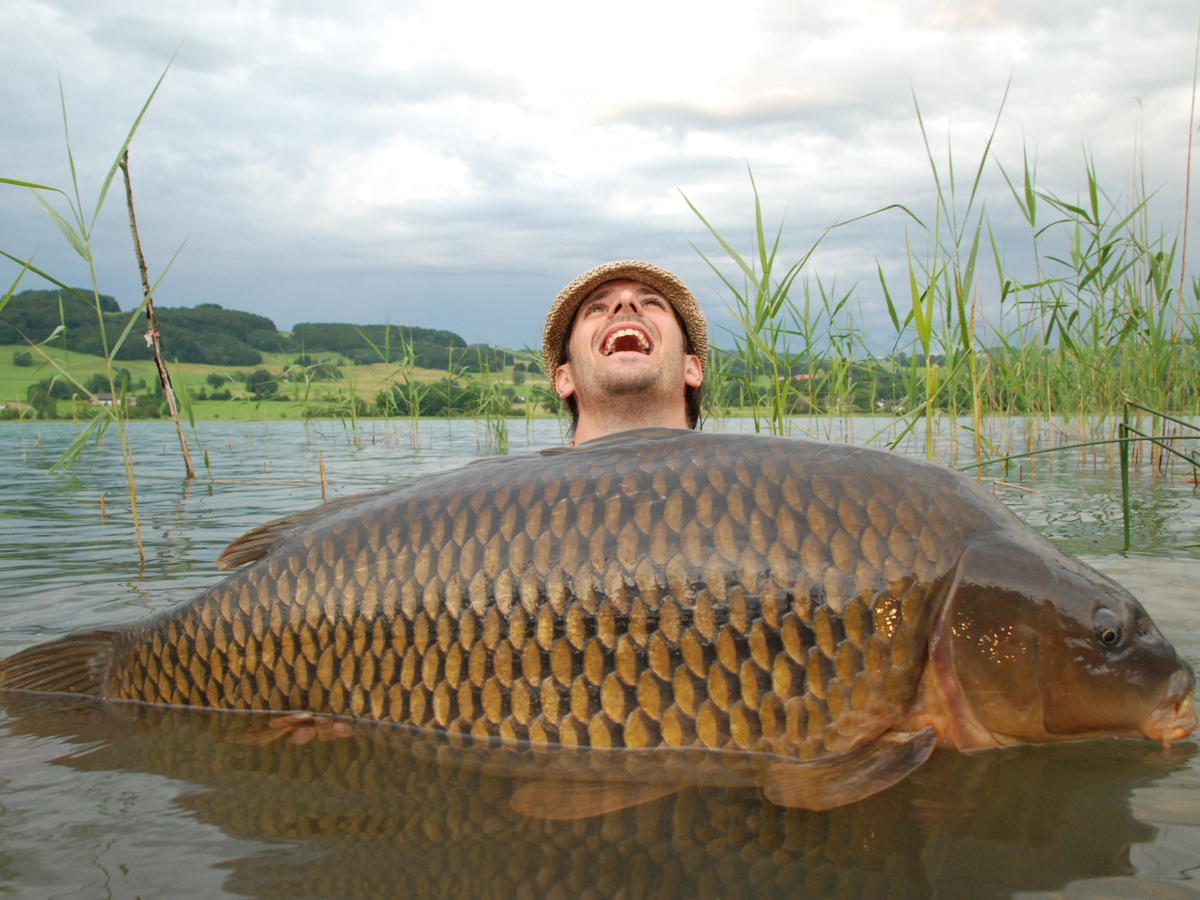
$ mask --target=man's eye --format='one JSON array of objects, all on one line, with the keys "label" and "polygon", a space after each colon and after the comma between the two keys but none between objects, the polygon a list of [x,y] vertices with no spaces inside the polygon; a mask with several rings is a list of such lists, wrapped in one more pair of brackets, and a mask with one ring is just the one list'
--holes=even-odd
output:
[{"label": "man's eye", "polygon": [[606,307],[602,303],[593,303],[585,306],[585,314],[588,315],[605,312]]},{"label": "man's eye", "polygon": [[644,300],[644,305],[651,306],[656,306],[660,308],[666,308],[666,302],[659,298],[651,297]]}]

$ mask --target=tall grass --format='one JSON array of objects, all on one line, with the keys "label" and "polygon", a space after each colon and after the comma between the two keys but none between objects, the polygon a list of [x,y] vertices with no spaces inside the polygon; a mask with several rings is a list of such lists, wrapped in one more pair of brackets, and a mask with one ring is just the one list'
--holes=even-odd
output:
[{"label": "tall grass", "polygon": [[[934,152],[919,105],[916,115],[932,180],[932,208],[922,212],[896,203],[868,215],[900,214],[905,261],[899,276],[877,264],[878,289],[894,330],[890,348],[870,346],[862,290],[836,291],[808,268],[826,229],[791,265],[779,264],[782,227],[768,235],[763,226],[762,202],[752,178],[753,228],[748,254],[738,251],[694,205],[690,206],[724,252],[724,261],[700,253],[721,279],[733,320],[733,354],[715,354],[710,383],[715,382],[711,410],[739,407],[772,433],[795,431],[818,417],[886,412],[882,427],[871,437],[894,445],[917,436],[927,457],[947,454],[954,463],[966,445],[975,461],[1043,443],[1115,439],[1123,403],[1130,397],[1153,409],[1196,415],[1200,410],[1200,280],[1184,277],[1183,261],[1171,229],[1150,224],[1150,195],[1138,166],[1124,192],[1106,190],[1094,160],[1085,154],[1077,197],[1042,184],[1027,151],[1014,171],[992,158],[999,114],[978,157],[963,165],[949,145],[943,159]],[[1025,255],[1014,260],[1003,255],[988,208],[1013,203],[1028,229]],[[1000,173],[1003,195],[984,197],[985,174]],[[1009,413],[1023,416],[1019,428],[1003,428]]]},{"label": "tall grass", "polygon": [[[145,556],[137,507],[137,497],[133,450],[127,427],[128,409],[125,403],[120,402],[114,362],[117,354],[158,284],[146,291],[146,295],[121,334],[112,342],[106,330],[92,246],[94,231],[113,180],[146,113],[169,69],[168,64],[137,115],[100,187],[94,206],[84,204],[71,145],[65,96],[60,82],[60,95],[65,145],[70,175],[70,192],[47,186],[13,179],[0,179],[3,183],[28,189],[87,267],[91,290],[90,296],[81,294],[24,260],[4,251],[0,254],[22,265],[22,277],[27,270],[34,273],[92,306],[96,312],[103,352],[104,368],[113,402],[110,406],[99,405],[98,410],[51,471],[72,463],[91,437],[99,438],[110,425],[116,428],[124,466],[135,538],[140,560],[145,563]],[[80,396],[92,397],[92,393],[63,365],[42,350],[41,345],[30,341],[30,345],[58,375],[78,388]],[[46,197],[55,194],[67,204],[68,212],[64,216]],[[57,331],[40,343],[45,344],[56,335]],[[4,299],[6,303],[12,292],[11,288]]]},{"label": "tall grass", "polygon": [[385,324],[383,346],[378,346],[359,328],[359,333],[384,363],[395,367],[389,371],[384,389],[377,395],[376,412],[386,418],[399,414],[407,418],[409,426],[409,439],[414,450],[419,447],[419,427],[423,400],[430,386],[416,377],[416,356],[412,337],[405,338],[401,329],[396,332],[399,338],[399,355],[393,361],[390,326]]},{"label": "tall grass", "polygon": [[493,375],[490,364],[482,353],[478,353],[478,375],[472,378],[476,400],[476,422],[482,421],[485,429],[485,445],[489,451],[503,455],[509,451],[509,440],[507,422],[507,415],[511,407],[511,397],[502,381]]},{"label": "tall grass", "polygon": [[733,395],[722,385],[725,396],[737,396],[741,406],[750,406],[756,432],[764,425],[774,434],[784,433],[789,419],[805,401],[794,382],[795,371],[805,365],[813,346],[806,330],[789,327],[788,317],[797,322],[797,308],[791,297],[791,291],[797,278],[820,242],[821,237],[796,261],[784,268],[778,259],[783,230],[782,222],[770,238],[764,226],[762,208],[754,176],[749,172],[754,199],[753,241],[745,258],[729,244],[685,195],[685,202],[703,223],[738,270],[728,277],[717,264],[702,252],[697,250],[733,297],[728,306],[738,327],[729,332],[734,344],[734,353],[741,365],[734,367],[716,367],[713,380],[726,382],[735,378],[743,389]]}]

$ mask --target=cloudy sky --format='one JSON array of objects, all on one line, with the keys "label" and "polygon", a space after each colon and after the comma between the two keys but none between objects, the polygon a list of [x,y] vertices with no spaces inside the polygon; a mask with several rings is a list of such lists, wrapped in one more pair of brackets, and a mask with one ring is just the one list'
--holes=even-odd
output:
[{"label": "cloudy sky", "polygon": [[[1118,199],[1135,171],[1156,194],[1154,220],[1172,230],[1181,224],[1198,7],[1180,0],[745,0],[609,0],[604,4],[537,0],[423,2],[271,0],[5,0],[0,5],[0,176],[70,187],[59,94],[61,80],[84,207],[90,220],[101,182],[138,110],[173,54],[175,60],[131,147],[131,164],[143,245],[155,274],[183,246],[157,297],[165,307],[214,302],[271,316],[280,328],[311,321],[387,322],[455,330],[467,338],[518,347],[539,342],[541,317],[557,290],[586,267],[628,256],[664,264],[685,276],[716,326],[730,322],[718,283],[692,246],[719,257],[719,249],[684,201],[684,194],[739,248],[749,245],[753,208],[746,166],[753,168],[769,223],[786,219],[783,255],[793,260],[832,223],[899,202],[932,221],[932,183],[912,99],[915,93],[938,158],[953,144],[960,182],[977,162],[1011,79],[994,149],[997,162],[1017,172],[1027,151],[1045,189],[1073,199],[1083,186],[1084,153],[1092,154],[1104,185]],[[898,275],[906,237],[921,241],[910,220],[895,211],[840,228],[821,246],[812,272],[857,292],[866,319],[885,327],[874,260]],[[0,185],[0,247],[73,284],[86,281],[86,269],[27,190]],[[94,243],[100,287],[128,308],[141,296],[121,194],[114,190],[96,222]],[[984,178],[989,216],[1007,255],[1027,256],[1028,236],[993,162]],[[18,267],[4,262],[0,271],[6,289]]]}]

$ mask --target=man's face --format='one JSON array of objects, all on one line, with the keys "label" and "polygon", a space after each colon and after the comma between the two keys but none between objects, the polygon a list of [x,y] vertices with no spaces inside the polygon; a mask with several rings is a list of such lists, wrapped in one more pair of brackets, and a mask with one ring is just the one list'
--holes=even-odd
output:
[{"label": "man's face", "polygon": [[681,403],[685,386],[700,386],[702,375],[698,357],[687,353],[684,334],[671,304],[653,288],[636,281],[618,280],[602,284],[585,299],[576,312],[567,346],[567,361],[558,370],[555,381],[557,392],[563,399],[574,393],[577,401],[583,403],[609,395],[634,394],[647,391],[662,392],[664,396],[677,395]]}]

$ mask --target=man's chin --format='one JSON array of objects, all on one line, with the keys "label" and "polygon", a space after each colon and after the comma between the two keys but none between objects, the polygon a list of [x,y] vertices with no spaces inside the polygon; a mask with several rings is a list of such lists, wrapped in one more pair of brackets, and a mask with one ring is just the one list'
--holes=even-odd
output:
[{"label": "man's chin", "polygon": [[629,366],[597,373],[597,387],[606,393],[616,395],[639,393],[654,389],[659,383],[659,373],[648,367],[640,367]]}]

